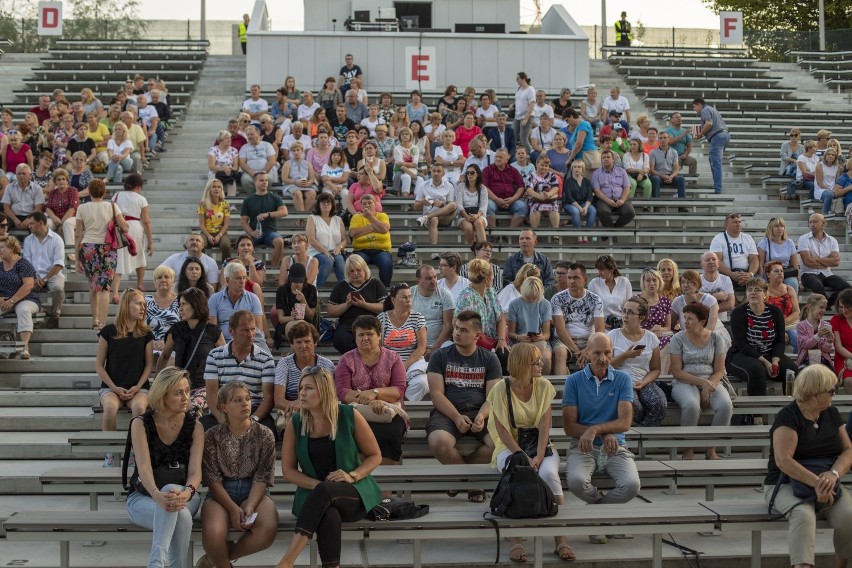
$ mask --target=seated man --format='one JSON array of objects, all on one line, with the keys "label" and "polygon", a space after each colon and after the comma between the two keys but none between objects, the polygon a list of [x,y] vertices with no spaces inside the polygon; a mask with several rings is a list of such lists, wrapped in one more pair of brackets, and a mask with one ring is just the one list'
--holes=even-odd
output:
[{"label": "seated man", "polygon": [[32,180],[32,169],[26,164],[19,164],[16,169],[15,180],[8,184],[0,201],[3,205],[3,211],[10,224],[9,230],[28,231],[32,223],[32,215],[36,212],[44,212],[45,206],[45,200],[43,192],[40,186]]},{"label": "seated man", "polygon": [[619,121],[620,112],[612,111],[608,115],[606,124],[600,129],[599,138],[603,138],[605,136],[610,136],[611,139],[620,138],[626,140],[628,135],[627,131]]},{"label": "seated man", "polygon": [[427,346],[424,358],[428,361],[432,353],[439,349],[450,339],[452,331],[452,317],[455,310],[455,300],[447,288],[438,286],[438,280],[435,268],[428,264],[422,264],[416,271],[415,275],[417,284],[411,288],[412,298],[412,311],[422,314],[426,320],[427,336]]},{"label": "seated man", "polygon": [[242,172],[241,187],[250,193],[257,191],[253,182],[255,174],[261,172],[267,175],[271,183],[277,183],[278,177],[277,157],[274,147],[269,143],[262,140],[258,128],[250,125],[246,130],[248,141],[239,151],[239,165]]},{"label": "seated man", "polygon": [[160,120],[158,113],[155,107],[149,104],[148,98],[144,95],[137,95],[137,112],[138,118],[144,126],[147,132],[148,146],[149,151],[154,152],[157,147],[159,140],[157,135],[157,131]]},{"label": "seated man", "polygon": [[[825,217],[819,213],[810,214],[808,222],[811,231],[801,236],[798,242],[798,251],[802,262],[801,275],[801,285],[816,293],[824,295],[828,298],[828,309],[832,307],[841,291],[851,287],[848,281],[841,276],[833,274],[832,268],[840,266],[839,246],[836,239],[824,232],[825,224]],[[830,297],[826,291],[826,287],[832,290]]]},{"label": "seated man", "polygon": [[180,274],[184,263],[187,257],[197,258],[201,261],[207,281],[216,289],[218,288],[220,279],[219,272],[216,261],[211,257],[204,253],[204,240],[202,236],[197,234],[191,233],[185,238],[184,247],[185,251],[180,253],[176,253],[169,256],[162,264],[171,268],[176,275]]},{"label": "seated man", "polygon": [[758,272],[759,260],[756,244],[751,236],[742,231],[742,219],[740,213],[729,213],[725,219],[725,231],[715,236],[711,242],[710,251],[715,253],[719,261],[719,272],[731,278],[735,288],[744,291],[746,283]]},{"label": "seated man", "polygon": [[[601,168],[597,169],[592,176],[592,185],[596,198],[595,205],[602,227],[625,227],[635,216],[635,211],[632,204],[629,200],[630,177],[622,167],[615,164],[614,153],[610,149],[601,150]],[[618,215],[618,221],[613,221],[613,214]],[[607,240],[606,235],[602,240]]]},{"label": "seated man", "polygon": [[[564,388],[562,407],[564,432],[572,438],[567,458],[567,485],[573,494],[587,503],[627,503],[639,493],[640,481],[633,454],[627,449],[624,433],[631,427],[633,411],[633,384],[629,374],[612,368],[613,348],[609,337],[603,333],[595,333],[589,339],[587,349],[589,363],[581,370],[568,376]],[[592,484],[592,476],[596,471],[611,476],[616,486],[604,495]],[[595,544],[606,544],[606,536],[590,534],[589,541]]]},{"label": "seated man", "polygon": [[[225,345],[212,349],[207,356],[204,377],[206,392],[209,401],[216,401],[220,386],[232,381],[242,381],[248,385],[251,401],[251,419],[269,428],[277,435],[273,418],[271,414],[274,404],[275,363],[273,356],[266,350],[260,348],[252,342],[256,334],[256,319],[250,311],[239,309],[232,312],[224,322],[228,329],[228,341]],[[224,420],[224,416],[216,409],[216,405],[210,404],[211,414],[203,416],[200,420],[206,430]]]},{"label": "seated man", "polygon": [[[494,446],[486,427],[490,406],[486,400],[487,395],[502,377],[500,362],[495,354],[477,345],[477,340],[483,328],[480,315],[471,310],[464,310],[457,315],[453,322],[453,344],[435,351],[430,358],[427,370],[429,390],[434,406],[426,426],[429,448],[441,464],[481,464],[490,463]],[[473,436],[480,445],[468,455],[463,457],[457,447],[458,440],[466,436]],[[475,503],[484,503],[486,496],[484,490],[468,490],[468,500]]]},{"label": "seated man", "polygon": [[555,332],[551,340],[551,350],[554,354],[553,372],[557,375],[564,375],[567,371],[568,358],[576,359],[578,365],[584,365],[588,359],[585,351],[588,339],[594,332],[605,332],[605,319],[603,313],[603,303],[600,297],[586,289],[586,267],[578,263],[573,263],[568,266],[565,278],[568,288],[553,295],[551,301],[553,327]]},{"label": "seated man", "polygon": [[537,236],[534,230],[526,228],[521,231],[518,237],[519,251],[511,254],[508,256],[504,266],[502,287],[514,283],[516,274],[524,264],[533,264],[538,267],[541,273],[541,278],[545,286],[553,285],[555,281],[553,275],[551,263],[548,257],[534,249],[537,243]]},{"label": "seated man", "polygon": [[529,141],[532,149],[531,156],[531,162],[535,164],[539,156],[552,148],[553,138],[556,131],[552,126],[553,120],[549,115],[542,115],[540,118],[540,124],[531,131]]},{"label": "seated man", "polygon": [[30,226],[31,234],[24,239],[23,250],[23,257],[31,263],[36,273],[33,290],[39,292],[46,290],[50,293],[52,301],[51,306],[45,306],[46,316],[45,327],[51,329],[58,327],[59,318],[65,297],[65,276],[62,271],[64,267],[64,244],[60,236],[48,228],[46,215],[41,212],[37,212],[32,215],[32,222]]},{"label": "seated man", "polygon": [[135,122],[134,114],[132,110],[136,106],[131,106],[119,115],[120,119],[128,129],[127,139],[131,142],[133,149],[130,155],[133,161],[132,170],[136,173],[141,173],[144,165],[147,161],[146,156],[148,152],[147,139],[145,132],[140,125]]},{"label": "seated man", "polygon": [[433,163],[430,170],[432,175],[418,184],[415,190],[415,200],[412,208],[417,211],[422,211],[423,215],[418,218],[419,225],[427,227],[430,239],[430,243],[434,245],[438,244],[438,226],[446,227],[451,225],[456,216],[456,205],[454,201],[454,188],[443,176],[444,170],[442,165],[438,163]]},{"label": "seated man", "polygon": [[665,131],[659,134],[659,147],[650,152],[650,176],[652,187],[652,197],[656,198],[660,196],[661,185],[677,186],[677,198],[685,198],[685,180],[683,176],[679,174],[680,166],[679,158],[677,153],[669,144],[669,134]]},{"label": "seated man", "polygon": [[730,277],[719,272],[719,262],[718,258],[714,252],[708,251],[702,255],[701,260],[702,273],[701,274],[701,290],[713,296],[718,301],[719,312],[718,314],[721,321],[727,321],[729,312],[735,307],[735,296],[733,283]]},{"label": "seated man", "polygon": [[209,323],[219,326],[226,340],[231,340],[233,327],[228,324],[233,313],[243,310],[253,315],[256,324],[252,326],[254,341],[262,350],[268,350],[268,346],[273,344],[272,337],[269,333],[266,317],[263,313],[260,301],[254,293],[247,291],[245,287],[248,277],[244,266],[238,260],[228,264],[224,269],[225,284],[220,291],[212,295],[208,301],[209,315]]},{"label": "seated man", "polygon": [[277,218],[288,216],[288,210],[281,197],[268,191],[269,180],[267,174],[263,171],[254,172],[253,184],[256,192],[243,201],[240,215],[241,227],[246,234],[252,237],[255,246],[273,246],[272,266],[280,265],[284,245],[283,238],[277,232]]},{"label": "seated man", "polygon": [[290,148],[294,142],[299,142],[303,145],[303,149],[305,153],[312,148],[312,141],[309,135],[304,133],[304,127],[303,123],[299,121],[292,122],[292,124],[290,133],[284,135],[280,145],[283,162],[291,159]]},{"label": "seated man", "polygon": [[[602,107],[602,113],[604,117],[608,117],[607,123],[620,122],[624,130],[629,132],[631,123],[630,106],[626,98],[620,95],[620,88],[614,85],[610,90],[610,95],[603,100]],[[616,113],[614,117],[612,115],[613,111]]]},{"label": "seated man", "polygon": [[250,98],[246,99],[242,104],[241,110],[249,114],[253,124],[258,125],[261,115],[269,113],[269,105],[267,101],[260,96],[261,90],[259,85],[255,84],[250,86]]},{"label": "seated man", "polygon": [[506,149],[509,154],[509,160],[514,162],[516,146],[515,134],[511,127],[507,125],[507,115],[501,112],[497,114],[496,123],[496,127],[486,129],[485,133],[489,143],[490,150],[495,152],[500,149]]},{"label": "seated man", "polygon": [[483,135],[479,135],[471,140],[468,146],[469,154],[463,165],[463,169],[473,164],[477,165],[482,171],[494,162],[494,152],[487,148],[486,144],[482,140]]},{"label": "seated man", "polygon": [[518,227],[522,225],[528,214],[527,200],[523,198],[525,190],[524,182],[518,170],[509,165],[509,155],[507,150],[501,149],[495,152],[494,163],[483,170],[483,184],[488,188],[489,200],[487,210],[487,218],[489,227],[496,227],[496,214],[498,210],[511,212],[512,216],[510,227]]},{"label": "seated man", "polygon": [[671,114],[670,125],[663,131],[669,134],[669,144],[678,153],[680,165],[689,169],[689,175],[693,177],[697,176],[697,160],[691,155],[692,147],[692,136],[689,129],[682,126],[682,115],[678,112]]}]

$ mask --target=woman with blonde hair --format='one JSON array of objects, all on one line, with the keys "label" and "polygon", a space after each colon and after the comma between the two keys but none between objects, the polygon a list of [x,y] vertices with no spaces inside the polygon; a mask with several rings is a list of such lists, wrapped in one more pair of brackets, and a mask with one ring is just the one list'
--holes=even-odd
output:
[{"label": "woman with blonde hair", "polygon": [[525,280],[530,277],[541,278],[541,271],[537,266],[531,263],[525,263],[518,271],[513,282],[503,287],[501,291],[497,294],[497,299],[503,309],[504,312],[508,311],[510,303],[516,299],[521,297],[521,288]]},{"label": "woman with blonde hair", "polygon": [[494,291],[492,282],[493,274],[490,263],[484,259],[476,258],[468,263],[467,277],[470,281],[469,287],[460,293],[456,302],[456,315],[462,311],[468,309],[475,311],[480,315],[482,322],[482,332],[476,344],[489,350],[494,350],[500,360],[505,376],[508,354],[506,315]]},{"label": "woman with blonde hair", "polygon": [[107,114],[101,101],[95,97],[91,88],[83,88],[80,93],[81,101],[84,113],[87,115],[93,112],[99,121],[103,117]]},{"label": "woman with blonde hair", "polygon": [[[550,440],[552,417],[552,402],[557,393],[550,381],[542,377],[542,354],[538,347],[529,343],[522,343],[515,346],[508,358],[508,377],[494,386],[486,398],[491,407],[488,423],[488,431],[495,445],[491,466],[501,471],[513,453],[525,451],[530,464],[552,491],[557,504],[564,504],[563,489],[559,474],[560,459],[557,449]],[[562,561],[575,560],[576,556],[569,545],[566,537],[556,536],[554,553]],[[519,432],[521,428],[538,429],[537,448],[522,448],[519,443]],[[521,537],[511,538],[510,559],[515,562],[527,562],[527,556]]]},{"label": "woman with blonde hair", "polygon": [[345,279],[337,283],[330,294],[327,311],[329,317],[338,318],[338,326],[334,334],[334,347],[341,354],[355,348],[355,343],[352,327],[354,320],[361,315],[375,315],[383,311],[383,301],[387,294],[387,289],[379,280],[372,277],[369,267],[364,259],[358,255],[353,254],[347,258],[344,265],[345,271]]},{"label": "woman with blonde hair", "polygon": [[292,568],[312,536],[316,533],[320,558],[323,566],[339,566],[341,542],[341,522],[352,522],[360,520],[381,500],[380,489],[371,475],[382,459],[378,444],[366,419],[350,405],[339,403],[334,377],[328,370],[313,367],[303,371],[299,384],[299,393],[302,403],[300,411],[291,417],[291,424],[285,429],[282,450],[282,472],[286,480],[297,487],[292,509],[296,519],[295,533],[285,554],[275,568]]},{"label": "woman with blonde hair", "polygon": [[[129,407],[134,417],[142,414],[148,406],[149,379],[154,363],[153,346],[154,336],[146,321],[146,298],[140,290],[130,289],[122,295],[114,322],[103,327],[98,333],[98,342],[95,366],[95,370],[101,381],[99,396],[102,409],[102,431],[115,431],[117,412],[121,406]],[[106,453],[104,467],[119,466],[112,453]]]},{"label": "woman with blonde hair", "polygon": [[[153,530],[151,550],[147,566],[185,568],[192,535],[193,519],[200,505],[200,496],[196,490],[201,484],[204,435],[202,426],[188,410],[190,385],[186,370],[168,366],[159,373],[151,387],[149,401],[152,409],[131,421],[130,430],[133,452],[136,462],[135,470],[130,480],[130,492],[125,503],[128,514],[134,524]],[[169,480],[158,479],[158,472],[169,471]]]},{"label": "woman with blonde hair", "polygon": [[799,286],[799,258],[796,243],[788,238],[785,220],[781,217],[774,217],[769,220],[766,228],[764,237],[757,244],[760,271],[761,275],[766,276],[765,266],[772,261],[780,261],[785,273],[784,283],[798,292]]},{"label": "woman with blonde hair", "polygon": [[229,258],[231,254],[231,242],[228,232],[230,221],[230,204],[225,198],[224,184],[220,179],[216,178],[207,181],[197,211],[200,231],[207,246],[220,248],[223,258]]},{"label": "woman with blonde hair", "polygon": [[640,297],[648,303],[648,312],[646,316],[641,322],[641,327],[652,332],[659,339],[660,359],[660,373],[664,375],[669,373],[670,358],[668,346],[672,336],[672,324],[671,301],[660,293],[663,283],[662,276],[657,269],[649,267],[643,270],[640,283],[641,291]]},{"label": "woman with blonde hair", "polygon": [[552,308],[550,302],[544,298],[544,286],[542,280],[536,276],[529,276],[524,279],[520,287],[520,296],[510,302],[507,311],[508,336],[513,345],[525,343],[533,345],[541,351],[542,371],[543,375],[549,375],[551,368],[551,352],[549,340],[552,328]]},{"label": "woman with blonde hair", "polygon": [[232,134],[227,130],[220,130],[216,139],[216,143],[207,151],[208,173],[208,180],[215,178],[220,180],[224,186],[227,183],[229,196],[235,196],[237,191],[237,185],[240,179],[239,158],[239,151],[231,145]]},{"label": "woman with blonde hair", "polygon": [[672,301],[676,298],[681,295],[679,272],[678,264],[673,260],[668,258],[664,258],[659,261],[656,268],[659,272],[662,278],[662,286],[659,291],[660,295],[665,297]]},{"label": "woman with blonde hair", "polygon": [[800,143],[801,131],[799,128],[792,128],[789,133],[790,140],[782,143],[780,150],[780,161],[778,174],[787,177],[795,177],[795,172],[797,168],[796,161],[801,151]]},{"label": "woman with blonde hair", "polygon": [[408,196],[412,193],[412,189],[418,181],[419,148],[415,143],[411,129],[407,125],[400,128],[397,132],[399,142],[394,146],[393,155],[393,166],[394,174],[393,183],[394,189],[404,196]]},{"label": "woman with blonde hair", "polygon": [[131,154],[133,150],[133,143],[128,138],[128,130],[126,125],[121,122],[117,122],[114,126],[113,133],[113,137],[108,140],[106,147],[106,153],[108,158],[107,171],[107,178],[112,180],[113,183],[121,183],[123,173],[132,169],[132,161]]}]

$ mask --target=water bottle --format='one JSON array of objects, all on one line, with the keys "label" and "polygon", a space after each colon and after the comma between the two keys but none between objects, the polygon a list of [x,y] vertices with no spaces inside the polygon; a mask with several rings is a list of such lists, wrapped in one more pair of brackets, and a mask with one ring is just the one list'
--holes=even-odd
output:
[{"label": "water bottle", "polygon": [[605,473],[608,460],[608,456],[603,446],[598,447],[600,448],[595,448],[596,456],[596,460],[595,473],[601,474]]},{"label": "water bottle", "polygon": [[785,392],[786,396],[791,397],[793,396],[793,389],[795,381],[795,373],[792,369],[787,369],[785,377]]}]

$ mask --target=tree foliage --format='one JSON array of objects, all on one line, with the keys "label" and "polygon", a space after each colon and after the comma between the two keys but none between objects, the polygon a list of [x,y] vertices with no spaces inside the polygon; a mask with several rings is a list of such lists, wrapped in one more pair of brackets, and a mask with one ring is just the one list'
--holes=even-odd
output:
[{"label": "tree foliage", "polygon": [[146,22],[138,18],[139,0],[69,0],[71,11],[70,18],[65,20],[63,35],[65,39],[106,39],[113,40],[142,38],[147,26]]}]

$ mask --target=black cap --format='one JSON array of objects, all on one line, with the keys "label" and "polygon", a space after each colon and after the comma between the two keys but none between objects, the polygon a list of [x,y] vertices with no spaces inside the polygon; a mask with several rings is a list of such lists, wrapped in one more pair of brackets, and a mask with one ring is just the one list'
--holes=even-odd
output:
[{"label": "black cap", "polygon": [[295,283],[303,283],[307,281],[306,274],[306,270],[304,265],[299,263],[295,263],[291,265],[288,274],[288,282]]}]

